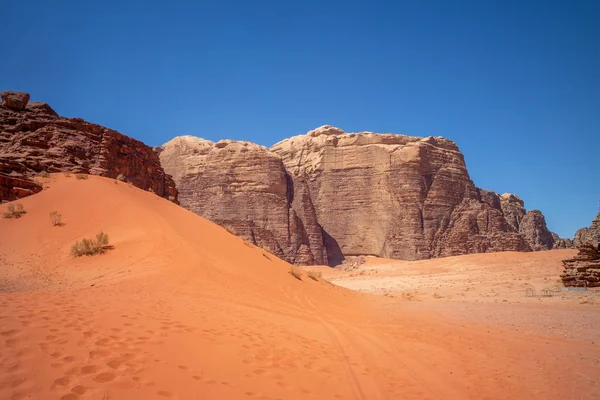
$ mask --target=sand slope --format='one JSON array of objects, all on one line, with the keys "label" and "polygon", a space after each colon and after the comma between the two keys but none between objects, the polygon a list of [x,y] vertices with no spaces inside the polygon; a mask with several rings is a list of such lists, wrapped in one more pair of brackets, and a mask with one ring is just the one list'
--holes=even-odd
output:
[{"label": "sand slope", "polygon": [[[304,276],[302,282],[288,274],[289,265],[192,213],[150,193],[99,176],[84,180],[55,175],[45,181],[46,190],[21,201],[28,213],[19,220],[0,220],[0,399],[374,399],[599,398],[597,346],[590,354],[590,344],[553,336],[530,335],[450,320],[434,310],[415,310],[399,299],[361,294]],[[114,248],[101,256],[72,258],[68,250],[77,239],[94,236],[100,229],[108,234]],[[48,213],[55,210],[62,214],[66,226],[52,227]]]}]

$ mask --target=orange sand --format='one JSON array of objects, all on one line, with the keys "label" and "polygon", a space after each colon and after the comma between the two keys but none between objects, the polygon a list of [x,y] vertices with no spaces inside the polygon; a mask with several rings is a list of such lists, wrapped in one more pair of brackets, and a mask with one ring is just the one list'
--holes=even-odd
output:
[{"label": "orange sand", "polygon": [[[363,294],[303,276],[302,282],[288,274],[288,264],[186,210],[152,194],[106,178],[92,177],[86,181],[54,174],[46,182],[47,190],[20,201],[28,212],[21,219],[0,221],[0,399],[461,399],[600,399],[598,343],[542,333],[525,333],[444,316],[442,312],[395,297]],[[72,243],[84,237],[93,237],[100,229],[107,233],[114,248],[100,256],[72,258],[69,253]],[[60,211],[66,226],[51,227],[49,212]]]}]

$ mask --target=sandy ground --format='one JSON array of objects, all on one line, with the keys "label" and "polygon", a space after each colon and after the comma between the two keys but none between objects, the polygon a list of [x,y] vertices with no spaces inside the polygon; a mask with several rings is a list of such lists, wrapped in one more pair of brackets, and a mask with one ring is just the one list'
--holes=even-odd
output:
[{"label": "sandy ground", "polygon": [[[0,399],[487,399],[600,399],[597,301],[592,293],[570,293],[550,298],[525,298],[521,284],[554,285],[558,275],[543,271],[543,256],[555,261],[570,253],[548,252],[541,255],[495,254],[431,261],[431,266],[378,260],[350,274],[320,267],[332,282],[377,294],[359,293],[304,274],[300,281],[289,274],[289,265],[211,223],[155,195],[106,178],[92,177],[86,181],[52,174],[41,193],[21,200],[28,213],[18,220],[0,220]],[[100,229],[107,233],[114,248],[99,256],[74,258],[68,253],[72,244],[83,237],[93,237]],[[52,227],[48,214],[55,210],[63,214],[64,227]],[[529,316],[539,318],[526,329],[521,320]],[[553,331],[542,326],[562,324]]]}]

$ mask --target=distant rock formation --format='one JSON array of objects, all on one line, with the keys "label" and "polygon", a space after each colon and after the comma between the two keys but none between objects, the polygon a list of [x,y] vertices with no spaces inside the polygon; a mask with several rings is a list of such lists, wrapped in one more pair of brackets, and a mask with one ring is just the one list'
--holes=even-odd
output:
[{"label": "distant rock formation", "polygon": [[230,229],[237,234],[287,260],[296,264],[319,263],[338,264],[347,256],[373,255],[383,257],[412,260],[472,253],[510,250],[525,251],[553,248],[555,240],[546,227],[543,215],[538,211],[526,212],[522,200],[513,195],[499,196],[493,192],[476,188],[468,175],[463,156],[454,142],[440,137],[425,138],[366,132],[348,134],[333,126],[323,126],[302,135],[283,140],[269,149],[246,142],[224,141],[216,143],[192,137],[176,138],[159,148],[162,165],[175,179],[183,206]]},{"label": "distant rock formation", "polygon": [[596,287],[600,286],[600,245],[597,243],[588,242],[578,246],[579,254],[572,259],[563,261],[564,270],[561,276],[564,286],[571,287]]},{"label": "distant rock formation", "polygon": [[591,227],[586,227],[579,229],[576,233],[573,241],[576,246],[580,246],[583,244],[590,242],[600,242],[600,210],[596,218],[592,222]]},{"label": "distant rock formation", "polygon": [[61,118],[47,103],[29,102],[29,94],[5,91],[1,93],[2,103],[0,107],[0,202],[14,200],[41,191],[41,186],[32,179],[41,172],[64,172],[92,174],[115,178],[121,173],[134,185],[146,190],[152,189],[158,195],[177,201],[177,191],[171,177],[164,172],[157,154],[148,146],[141,142],[123,135],[116,131],[76,118]]},{"label": "distant rock formation", "polygon": [[556,234],[552,232],[551,233],[553,237],[554,241],[553,249],[564,249],[573,248],[575,247],[573,242],[574,241],[568,238],[561,238]]}]

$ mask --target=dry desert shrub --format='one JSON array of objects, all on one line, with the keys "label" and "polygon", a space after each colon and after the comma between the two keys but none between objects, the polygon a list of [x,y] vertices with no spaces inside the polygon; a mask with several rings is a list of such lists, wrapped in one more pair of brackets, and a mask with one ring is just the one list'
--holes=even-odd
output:
[{"label": "dry desert shrub", "polygon": [[302,280],[302,274],[300,269],[292,266],[289,271],[290,274],[294,277],[299,280]]},{"label": "dry desert shrub", "polygon": [[108,235],[101,231],[96,235],[96,239],[82,239],[81,241],[77,241],[71,248],[71,253],[74,257],[78,257],[84,255],[94,255],[102,253],[107,249],[109,241]]},{"label": "dry desert shrub", "polygon": [[65,175],[63,176],[67,177],[71,177],[71,174],[67,172],[63,174]]},{"label": "dry desert shrub", "polygon": [[86,180],[88,179],[88,175],[86,174],[76,174],[76,179],[79,180]]},{"label": "dry desert shrub", "polygon": [[49,213],[49,215],[53,226],[63,226],[64,224],[62,220],[62,215],[56,211],[53,211]]},{"label": "dry desert shrub", "polygon": [[125,175],[121,174],[119,174],[116,178],[117,181],[125,181],[126,179]]},{"label": "dry desert shrub", "polygon": [[320,272],[313,271],[309,271],[308,273],[308,277],[316,281],[320,280],[322,277],[322,272],[318,271]]},{"label": "dry desert shrub", "polygon": [[8,211],[3,214],[3,218],[8,219],[17,219],[21,217],[22,215],[26,213],[22,204],[11,204],[9,205],[8,206]]},{"label": "dry desert shrub", "polygon": [[43,171],[39,173],[38,176],[42,178],[49,178],[50,176],[50,175],[47,171]]}]

